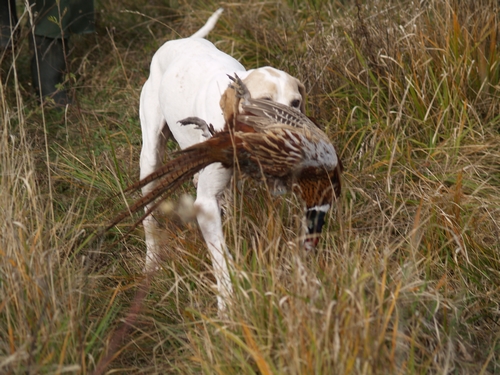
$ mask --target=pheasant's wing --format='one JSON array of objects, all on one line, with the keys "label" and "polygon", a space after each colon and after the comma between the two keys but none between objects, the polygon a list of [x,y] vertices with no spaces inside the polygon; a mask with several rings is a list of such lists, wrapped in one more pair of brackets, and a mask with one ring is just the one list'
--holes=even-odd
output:
[{"label": "pheasant's wing", "polygon": [[337,157],[334,148],[331,143],[317,137],[311,136],[310,132],[288,126],[270,126],[261,132],[238,134],[244,151],[238,155],[238,161],[250,175],[263,174],[269,177],[297,176],[306,168],[317,168],[322,171],[336,167]]},{"label": "pheasant's wing", "polygon": [[244,172],[255,177],[264,173],[265,176],[282,177],[293,173],[294,168],[302,161],[303,156],[298,139],[294,138],[290,140],[286,133],[280,129],[273,129],[264,132],[250,133],[245,133],[240,135],[242,141],[241,145],[242,149],[238,156],[238,161]]}]

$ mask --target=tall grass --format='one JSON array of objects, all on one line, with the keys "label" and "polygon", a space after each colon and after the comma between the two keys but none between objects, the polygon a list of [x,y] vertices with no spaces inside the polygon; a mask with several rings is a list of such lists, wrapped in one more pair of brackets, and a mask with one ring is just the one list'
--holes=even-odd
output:
[{"label": "tall grass", "polygon": [[[195,221],[184,222],[181,210],[166,219],[165,255],[161,270],[148,280],[141,273],[145,250],[141,227],[122,240],[129,223],[122,224],[102,238],[88,237],[125,205],[119,189],[137,179],[140,132],[137,113],[139,89],[146,78],[152,53],[166,40],[193,34],[220,4],[190,1],[137,3],[109,0],[98,3],[99,22],[96,35],[73,38],[69,62],[76,103],[64,112],[40,106],[30,88],[27,22],[14,54],[2,54],[0,158],[0,373],[117,373],[406,374],[435,373],[494,374],[500,372],[499,311],[500,257],[499,253],[500,191],[499,8],[495,1],[362,2],[357,3],[305,1],[230,3],[209,39],[251,68],[268,64],[287,71],[303,81],[308,91],[308,111],[324,128],[336,146],[345,166],[343,198],[331,213],[317,253],[304,253],[299,246],[302,206],[295,196],[271,197],[264,187],[247,182],[233,184],[226,198],[225,229],[228,245],[236,261],[232,276],[235,293],[227,320],[217,316],[210,261]],[[176,203],[181,194],[195,194],[190,183],[169,199]]]}]

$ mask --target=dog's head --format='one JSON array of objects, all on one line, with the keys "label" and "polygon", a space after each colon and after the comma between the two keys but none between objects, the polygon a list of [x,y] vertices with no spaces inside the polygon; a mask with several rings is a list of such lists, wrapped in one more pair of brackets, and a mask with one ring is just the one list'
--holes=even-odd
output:
[{"label": "dog's head", "polygon": [[[243,82],[250,92],[251,98],[256,99],[266,99],[292,107],[305,114],[305,87],[299,80],[282,71],[269,67],[264,67],[244,72],[247,74],[238,73]],[[223,112],[226,123],[232,123],[236,111],[242,114],[242,108],[237,104],[241,101],[236,96],[236,92],[229,86],[221,97],[220,106]]]}]

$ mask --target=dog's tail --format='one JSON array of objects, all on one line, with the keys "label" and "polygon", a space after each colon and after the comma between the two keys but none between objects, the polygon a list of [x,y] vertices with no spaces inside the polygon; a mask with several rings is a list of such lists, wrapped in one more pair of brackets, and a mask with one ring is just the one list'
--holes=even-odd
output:
[{"label": "dog's tail", "polygon": [[[134,191],[156,180],[158,184],[148,193],[138,200],[126,210],[117,215],[106,227],[103,231],[106,231],[120,222],[130,215],[138,211],[153,202],[162,195],[175,189],[205,167],[216,162],[221,162],[227,165],[228,155],[232,155],[232,143],[229,134],[221,134],[221,137],[216,137],[200,143],[178,152],[178,156],[155,171],[143,179],[125,189],[124,192]],[[140,220],[144,219],[148,215],[156,208],[157,204],[154,204]]]},{"label": "dog's tail", "polygon": [[223,11],[223,8],[220,8],[212,14],[203,27],[199,29],[199,30],[195,33],[190,37],[205,38],[215,26],[219,18]]}]

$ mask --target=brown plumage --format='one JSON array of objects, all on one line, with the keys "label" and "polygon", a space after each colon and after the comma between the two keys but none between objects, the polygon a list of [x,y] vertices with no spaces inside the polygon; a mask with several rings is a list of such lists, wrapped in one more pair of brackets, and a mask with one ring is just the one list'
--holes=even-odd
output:
[{"label": "brown plumage", "polygon": [[[341,165],[334,148],[325,133],[303,114],[293,108],[267,100],[251,99],[243,83],[236,77],[234,88],[242,99],[240,112],[232,123],[227,123],[224,131],[215,133],[207,140],[178,152],[176,158],[163,166],[149,176],[129,187],[126,191],[136,190],[155,180],[159,183],[151,192],[134,203],[129,209],[118,216],[109,224],[109,228],[124,219],[131,212],[136,212],[163,194],[173,190],[200,170],[209,165],[218,162],[227,168],[235,168],[248,177],[259,180],[265,178],[272,189],[292,191],[302,197],[308,209],[307,216],[310,222],[308,226],[309,234],[320,233],[324,216],[335,198],[340,195],[340,183]],[[207,134],[211,128],[202,119],[190,118],[181,122],[195,124]]]}]

